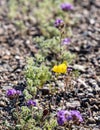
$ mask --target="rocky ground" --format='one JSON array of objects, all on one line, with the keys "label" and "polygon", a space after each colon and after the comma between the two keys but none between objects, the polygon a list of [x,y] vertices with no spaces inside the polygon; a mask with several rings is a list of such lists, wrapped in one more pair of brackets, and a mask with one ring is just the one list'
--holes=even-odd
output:
[{"label": "rocky ground", "polygon": [[[80,0],[75,0],[75,12],[74,12],[77,18],[79,18],[79,23],[74,27],[73,28],[73,32],[72,43],[69,47],[69,50],[77,55],[74,66],[72,66],[80,71],[80,75],[75,84],[77,88],[77,92],[68,97],[66,104],[68,108],[73,107],[73,108],[77,106],[82,113],[83,117],[85,120],[84,126],[84,130],[90,130],[90,128],[86,128],[87,126],[92,127],[92,130],[99,130],[100,128],[100,1],[98,0],[86,0],[78,1]],[[7,106],[8,100],[5,96],[5,90],[15,86],[19,87],[24,90],[25,84],[25,80],[23,72],[24,68],[26,64],[26,60],[25,62],[27,56],[33,56],[36,51],[32,38],[39,34],[37,27],[36,26],[36,21],[34,20],[33,19],[32,23],[26,19],[25,24],[26,22],[26,26],[29,25],[26,30],[25,34],[21,33],[18,29],[7,17],[7,1],[5,0],[1,0],[0,2],[0,6],[2,6],[2,9],[0,9],[0,126],[0,130],[3,130],[2,123],[4,119],[10,120],[10,116],[8,114]]]}]

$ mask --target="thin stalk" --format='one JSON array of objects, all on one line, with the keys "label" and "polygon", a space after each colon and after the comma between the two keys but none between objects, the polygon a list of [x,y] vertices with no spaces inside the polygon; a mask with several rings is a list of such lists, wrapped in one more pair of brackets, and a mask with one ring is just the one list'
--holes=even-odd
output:
[{"label": "thin stalk", "polygon": [[18,117],[17,120],[17,124],[20,123],[20,117],[18,104],[18,98],[17,96],[16,102],[15,106],[16,104],[16,112]]}]

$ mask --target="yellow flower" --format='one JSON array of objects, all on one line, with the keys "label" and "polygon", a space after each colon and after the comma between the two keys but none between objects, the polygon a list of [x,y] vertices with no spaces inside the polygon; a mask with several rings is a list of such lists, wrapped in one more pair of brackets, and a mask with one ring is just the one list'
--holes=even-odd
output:
[{"label": "yellow flower", "polygon": [[56,72],[57,73],[66,73],[67,69],[67,65],[64,63],[61,64],[57,66],[56,64],[52,69],[52,71]]}]

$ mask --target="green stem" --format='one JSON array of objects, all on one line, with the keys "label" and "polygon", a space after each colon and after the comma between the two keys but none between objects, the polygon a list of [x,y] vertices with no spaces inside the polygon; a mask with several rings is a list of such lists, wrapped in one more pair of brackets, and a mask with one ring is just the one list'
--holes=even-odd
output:
[{"label": "green stem", "polygon": [[17,118],[17,122],[15,123],[19,124],[20,122],[20,116],[18,104],[18,97],[17,97],[16,101],[16,105],[15,103],[16,107]]},{"label": "green stem", "polygon": [[60,32],[60,59],[62,56],[62,51],[61,47],[62,37],[62,32]]}]

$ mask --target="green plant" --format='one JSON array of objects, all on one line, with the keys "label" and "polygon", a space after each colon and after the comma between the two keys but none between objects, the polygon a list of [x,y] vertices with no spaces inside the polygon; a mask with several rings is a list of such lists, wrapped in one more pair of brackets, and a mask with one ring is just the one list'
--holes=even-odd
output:
[{"label": "green plant", "polygon": [[29,58],[27,61],[27,65],[25,73],[27,81],[28,86],[32,87],[36,87],[39,88],[43,87],[43,86],[46,82],[47,81],[50,79],[51,74],[48,67],[43,64],[38,64],[36,60],[36,62],[32,60],[34,59],[33,58]]},{"label": "green plant", "polygon": [[[73,111],[69,112],[70,111],[62,110],[57,113],[59,114],[55,114],[55,113],[52,106],[53,104],[55,109],[55,105],[57,102],[53,99],[57,98],[57,94],[63,93],[64,94],[63,98],[65,98],[65,94],[70,90],[71,90],[72,85],[72,81],[76,78],[78,73],[72,70],[73,69],[69,67],[70,62],[71,64],[75,56],[68,51],[68,44],[71,42],[69,37],[68,39],[68,35],[70,36],[68,29],[70,29],[69,15],[67,12],[66,14],[61,10],[59,10],[59,6],[58,6],[61,2],[65,2],[63,0],[53,1],[54,0],[49,1],[45,0],[36,2],[36,0],[34,2],[36,7],[34,10],[36,11],[35,14],[38,19],[39,25],[41,31],[44,36],[33,39],[38,48],[38,53],[33,56],[35,57],[27,58],[27,61],[26,59],[27,64],[24,72],[26,80],[27,85],[24,90],[22,95],[24,98],[23,104],[20,106],[21,103],[19,98],[20,94],[18,90],[11,90],[7,91],[10,93],[7,93],[13,104],[14,109],[11,109],[12,115],[14,122],[13,126],[10,126],[10,125],[6,120],[5,125],[11,130],[42,130],[40,129],[47,130],[52,130],[56,129],[59,125],[63,125],[66,130],[68,125],[68,129],[71,129],[72,123],[70,126],[69,120],[69,116],[72,116],[70,120],[70,121],[74,123],[79,120],[79,124],[82,120],[82,118],[79,112],[74,111],[73,115],[71,115]],[[19,4],[17,2],[15,6],[13,2],[11,9],[11,13],[14,10],[14,13],[16,13],[17,6],[20,5],[21,6],[30,4],[29,5],[29,7],[31,7],[30,3],[26,0],[21,0]],[[60,77],[63,83],[63,88],[57,86],[56,84],[59,78]],[[16,25],[20,27],[22,30],[23,26],[23,21],[16,21]],[[57,19],[54,23],[54,18],[58,18],[59,15],[61,15],[60,17],[64,19],[65,15],[66,17],[65,22],[61,19]],[[22,7],[23,9],[22,14],[24,14],[28,11],[28,7]],[[48,91],[47,93],[43,95],[42,91],[46,91],[44,90]],[[11,14],[11,17],[13,18],[15,17]],[[64,105],[59,103],[59,106]],[[54,24],[55,22],[55,26],[51,26]],[[67,113],[69,115],[66,115],[66,111]],[[79,116],[81,120],[80,122],[79,118]],[[22,11],[20,9],[20,11],[18,13]],[[50,20],[50,22],[47,21]],[[62,112],[63,116],[61,114]],[[45,96],[47,95],[48,97]],[[60,120],[62,119],[63,121]]]},{"label": "green plant", "polygon": [[57,123],[56,119],[54,119],[51,117],[49,121],[47,120],[46,120],[44,125],[43,128],[45,130],[53,130],[55,127],[56,129]]},{"label": "green plant", "polygon": [[[67,60],[69,64],[72,62],[73,58],[75,58],[75,55],[70,53],[67,49],[67,46],[61,45],[60,41],[60,37],[54,37],[50,39],[44,40],[42,40],[42,37],[38,37],[33,40],[38,44],[39,48],[42,48],[38,51],[38,55],[42,55],[40,56],[45,59],[50,61],[50,62],[54,64],[54,62],[59,61],[63,62],[61,61],[65,61]],[[37,54],[36,55],[37,57]]]},{"label": "green plant", "polygon": [[[69,12],[64,12],[60,9],[60,5],[62,2],[66,2],[66,1],[66,0],[54,0],[56,1],[52,0],[48,1],[47,0],[43,0],[43,1],[38,2],[38,6],[36,9],[35,7],[34,14],[36,16],[40,30],[43,35],[47,38],[50,38],[54,36],[55,35],[56,37],[59,33],[58,30],[53,27],[54,21],[54,19],[59,17],[63,19],[64,19],[65,23],[67,24],[66,29],[68,32],[67,31],[67,36],[71,36],[72,34],[71,29],[70,27],[72,23],[71,24],[72,18],[70,18]],[[68,2],[72,3],[72,0],[67,0],[67,1]]]},{"label": "green plant", "polygon": [[17,112],[17,107],[15,107],[14,111],[12,108],[13,118],[14,122],[15,120],[15,124],[11,126],[7,120],[4,123],[5,127],[6,125],[8,129],[9,127],[9,130],[41,130],[42,127],[45,130],[53,130],[53,127],[54,129],[57,125],[57,123],[56,119],[51,119],[54,118],[52,114],[52,118],[51,115],[46,116],[45,117],[43,113],[44,109],[40,109],[39,106],[22,106],[22,108],[21,106]]}]

